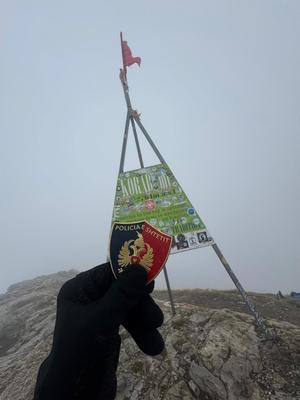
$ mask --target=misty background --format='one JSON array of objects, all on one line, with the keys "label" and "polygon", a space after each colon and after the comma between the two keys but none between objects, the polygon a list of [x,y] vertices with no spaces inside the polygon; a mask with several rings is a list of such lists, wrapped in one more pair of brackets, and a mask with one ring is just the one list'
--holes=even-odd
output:
[{"label": "misty background", "polygon": [[[300,140],[299,136],[300,118],[300,2],[296,0],[152,1],[138,0],[101,2],[65,0],[41,1],[1,0],[0,5],[0,251],[0,293],[13,283],[40,275],[73,268],[82,271],[105,261],[126,113],[126,106],[118,74],[122,63],[119,34],[121,30],[134,55],[142,58],[141,69],[136,64],[127,70],[132,106],[142,113],[141,120],[246,290],[269,292],[300,290],[300,240],[299,227],[300,205]],[[234,288],[233,284],[212,249],[208,247],[169,256],[168,270],[171,286],[175,288]],[[125,170],[140,168],[132,134],[130,134]],[[140,134],[145,166],[155,164],[159,161]],[[166,287],[162,273],[156,281],[157,288]]]}]

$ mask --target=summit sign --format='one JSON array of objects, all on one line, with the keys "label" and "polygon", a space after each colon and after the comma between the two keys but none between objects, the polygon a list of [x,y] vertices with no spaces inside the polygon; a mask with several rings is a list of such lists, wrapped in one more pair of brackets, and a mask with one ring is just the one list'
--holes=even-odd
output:
[{"label": "summit sign", "polygon": [[169,168],[167,164],[160,164],[149,167],[120,173],[118,177],[113,214],[113,222],[131,223],[135,221],[145,220],[161,231],[173,237],[171,253],[173,253],[213,244],[213,239],[209,234],[204,223],[185,194],[175,177]]},{"label": "summit sign", "polygon": [[143,174],[141,173],[138,175],[130,176],[122,176],[120,179],[121,190],[125,196],[141,195],[150,194],[154,192],[155,190],[160,189],[160,191],[168,191],[172,189],[172,184],[170,178],[166,175],[162,175],[158,176],[156,181],[153,181],[151,174],[147,173]]}]

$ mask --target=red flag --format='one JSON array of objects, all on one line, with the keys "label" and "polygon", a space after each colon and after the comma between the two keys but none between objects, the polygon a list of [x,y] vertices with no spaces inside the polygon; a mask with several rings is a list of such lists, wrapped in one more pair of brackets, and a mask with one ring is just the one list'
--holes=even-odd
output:
[{"label": "red flag", "polygon": [[136,63],[140,66],[141,62],[141,58],[139,57],[133,57],[132,54],[131,50],[128,45],[127,42],[122,40],[122,49],[124,66],[130,66]]}]

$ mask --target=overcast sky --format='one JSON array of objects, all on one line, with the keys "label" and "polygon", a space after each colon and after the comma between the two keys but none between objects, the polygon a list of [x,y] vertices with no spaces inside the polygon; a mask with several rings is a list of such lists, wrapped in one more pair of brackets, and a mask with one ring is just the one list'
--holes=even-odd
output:
[{"label": "overcast sky", "polygon": [[[73,268],[83,270],[105,261],[126,111],[121,85],[118,76],[121,59],[119,36],[121,30],[134,54],[142,58],[141,68],[132,65],[128,73],[132,103],[142,114],[143,123],[246,290],[270,292],[300,290],[300,239],[299,228],[300,206],[300,140],[299,136],[300,120],[300,1],[294,0],[144,1],[76,1],[72,0],[32,1],[0,0],[0,174],[1,186],[0,209],[0,292],[5,291],[10,284],[39,275]],[[168,268],[171,285],[176,288],[233,288],[233,284],[211,247],[169,256]],[[136,152],[130,137],[126,166],[127,170],[139,167]],[[146,165],[158,163],[151,149],[141,141]],[[157,287],[165,287],[162,273],[157,280]]]}]

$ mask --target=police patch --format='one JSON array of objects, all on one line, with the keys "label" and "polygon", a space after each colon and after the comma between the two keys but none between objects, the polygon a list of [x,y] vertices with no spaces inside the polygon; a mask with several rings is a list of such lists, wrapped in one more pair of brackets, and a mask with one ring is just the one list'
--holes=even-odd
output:
[{"label": "police patch", "polygon": [[112,227],[109,250],[110,262],[113,274],[117,278],[126,269],[135,264],[141,265],[148,272],[147,284],[151,282],[159,273],[165,264],[167,260],[172,244],[172,236],[165,234],[150,224],[146,221],[138,221],[140,222],[124,223],[115,222]]}]

